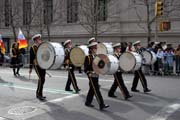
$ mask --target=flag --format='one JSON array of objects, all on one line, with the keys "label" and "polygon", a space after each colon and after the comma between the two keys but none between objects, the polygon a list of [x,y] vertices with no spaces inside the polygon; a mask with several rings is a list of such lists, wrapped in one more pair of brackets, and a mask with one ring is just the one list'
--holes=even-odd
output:
[{"label": "flag", "polygon": [[5,54],[5,48],[4,43],[2,39],[2,35],[0,33],[0,46],[2,54]]},{"label": "flag", "polygon": [[28,46],[27,41],[21,30],[22,29],[19,29],[18,38],[17,42],[19,43],[19,49],[24,48],[26,48]]}]

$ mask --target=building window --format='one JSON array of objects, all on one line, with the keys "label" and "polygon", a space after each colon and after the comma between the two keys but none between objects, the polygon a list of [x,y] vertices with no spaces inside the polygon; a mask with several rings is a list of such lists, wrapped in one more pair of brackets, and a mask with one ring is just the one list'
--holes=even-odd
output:
[{"label": "building window", "polygon": [[98,18],[97,16],[98,21],[106,21],[107,17],[107,0],[98,0],[98,4],[97,8],[98,14]]},{"label": "building window", "polygon": [[5,0],[5,5],[4,9],[5,13],[5,25],[6,27],[10,26],[10,25],[12,21],[12,1],[10,0]]},{"label": "building window", "polygon": [[29,25],[31,21],[31,0],[23,0],[23,24],[25,25]]},{"label": "building window", "polygon": [[78,1],[76,0],[67,0],[67,23],[74,23],[78,21]]},{"label": "building window", "polygon": [[53,21],[53,0],[44,0],[44,24],[47,24],[45,25],[52,23]]}]

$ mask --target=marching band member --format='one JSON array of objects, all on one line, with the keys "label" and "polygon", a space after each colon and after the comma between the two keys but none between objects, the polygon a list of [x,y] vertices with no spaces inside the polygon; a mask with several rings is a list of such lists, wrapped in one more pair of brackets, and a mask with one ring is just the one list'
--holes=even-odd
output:
[{"label": "marching band member", "polygon": [[[131,91],[135,92],[139,92],[140,91],[135,88],[137,88],[138,80],[140,79],[141,82],[144,90],[144,92],[149,92],[152,90],[148,89],[147,85],[147,81],[144,74],[141,69],[140,67],[140,69],[135,71],[134,76],[133,82],[132,85]],[[142,56],[143,58],[142,54],[141,45],[140,46],[140,41],[137,41],[133,43],[134,49],[135,47],[135,52],[136,52]]]},{"label": "marching band member", "polygon": [[84,70],[87,75],[89,79],[89,86],[90,86],[87,96],[86,100],[85,105],[89,107],[93,107],[95,106],[91,104],[94,96],[95,95],[97,100],[99,104],[99,109],[102,110],[105,108],[109,107],[109,105],[104,104],[104,101],[100,91],[100,88],[98,83],[99,75],[95,73],[92,66],[94,57],[96,56],[97,46],[98,43],[96,42],[92,42],[92,43],[88,45],[89,51],[89,55],[85,57],[84,66]]},{"label": "marching band member", "polygon": [[37,34],[33,36],[32,39],[34,42],[35,43],[31,46],[30,51],[30,62],[29,71],[29,75],[31,74],[32,70],[33,66],[34,67],[37,75],[39,77],[37,90],[36,92],[36,96],[39,100],[43,101],[47,99],[45,98],[47,97],[43,96],[43,88],[45,81],[46,70],[41,68],[40,67],[37,63],[37,59],[36,56],[38,47],[42,42],[41,38],[41,34]]},{"label": "marching band member", "polygon": [[[97,42],[96,38],[94,37],[93,37],[88,40],[88,44],[91,44],[93,42]],[[99,86],[100,87],[101,87],[100,83]],[[98,78],[98,80],[99,80],[99,79]]]},{"label": "marching band member", "polygon": [[76,93],[78,93],[80,90],[78,86],[77,85],[76,79],[74,73],[75,66],[73,65],[70,59],[70,51],[72,47],[72,43],[71,40],[66,40],[63,45],[64,45],[65,51],[65,58],[64,65],[66,70],[68,70],[68,78],[65,89],[67,91],[72,91],[70,88],[71,82],[73,86]]},{"label": "marching band member", "polygon": [[[129,92],[124,83],[124,81],[122,77],[122,72],[120,71],[120,67],[118,70],[114,75],[114,82],[111,87],[109,91],[108,96],[111,97],[115,98],[118,97],[114,95],[115,90],[116,92],[117,87],[119,87],[121,92],[122,92],[122,93],[126,101],[127,99],[132,97],[133,96],[129,94]],[[121,44],[119,43],[113,45],[114,52],[114,56],[118,59],[120,58],[121,52]]]}]

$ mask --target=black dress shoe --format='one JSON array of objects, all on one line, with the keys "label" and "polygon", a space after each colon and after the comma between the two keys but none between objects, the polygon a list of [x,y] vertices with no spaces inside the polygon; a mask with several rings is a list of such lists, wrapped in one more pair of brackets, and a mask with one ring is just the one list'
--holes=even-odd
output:
[{"label": "black dress shoe", "polygon": [[80,93],[78,92],[82,90],[78,88],[76,91],[76,93]]},{"label": "black dress shoe", "polygon": [[104,110],[102,109],[107,108],[110,106],[106,104],[102,104],[104,105],[100,105],[100,110]]},{"label": "black dress shoe", "polygon": [[109,97],[116,98],[118,96],[112,95],[108,95]]},{"label": "black dress shoe", "polygon": [[65,89],[65,91],[74,91],[70,89],[69,89]]},{"label": "black dress shoe", "polygon": [[46,99],[46,96],[42,96],[42,98]]},{"label": "black dress shoe", "polygon": [[94,105],[86,103],[85,102],[85,106],[90,107],[94,107]]},{"label": "black dress shoe", "polygon": [[17,72],[16,75],[20,76],[19,72],[18,74]]},{"label": "black dress shoe", "polygon": [[76,91],[80,91],[82,90],[78,88],[78,90]]},{"label": "black dress shoe", "polygon": [[37,98],[41,101],[46,101],[46,97],[41,96],[37,96]]},{"label": "black dress shoe", "polygon": [[136,92],[141,92],[139,90],[135,89],[131,89],[131,91]]},{"label": "black dress shoe", "polygon": [[125,101],[126,100],[132,97],[132,95],[129,95],[125,97]]},{"label": "black dress shoe", "polygon": [[145,89],[144,92],[146,93],[147,92],[151,92],[151,90],[149,89]]}]

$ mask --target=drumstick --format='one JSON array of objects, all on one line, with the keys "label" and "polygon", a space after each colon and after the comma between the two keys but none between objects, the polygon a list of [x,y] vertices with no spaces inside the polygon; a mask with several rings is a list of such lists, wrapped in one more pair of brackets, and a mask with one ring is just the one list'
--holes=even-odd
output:
[{"label": "drumstick", "polygon": [[29,81],[30,79],[31,73],[29,73]]},{"label": "drumstick", "polygon": [[46,74],[50,77],[52,77],[52,75],[50,75],[47,71]]}]

